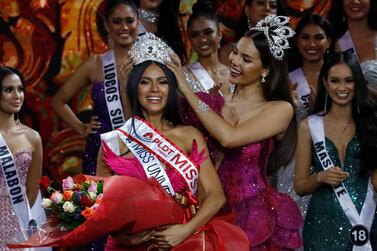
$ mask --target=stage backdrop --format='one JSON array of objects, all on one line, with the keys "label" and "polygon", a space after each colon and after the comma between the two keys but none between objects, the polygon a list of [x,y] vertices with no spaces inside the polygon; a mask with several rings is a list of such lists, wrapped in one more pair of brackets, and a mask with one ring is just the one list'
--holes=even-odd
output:
[{"label": "stage backdrop", "polygon": [[[52,110],[50,104],[53,96],[59,88],[91,53],[100,53],[106,50],[106,39],[101,36],[103,28],[103,21],[100,12],[104,4],[103,0],[0,0],[0,65],[11,66],[20,69],[26,80],[26,93],[25,104],[21,115],[23,123],[27,124],[40,132],[44,146],[44,166],[55,178],[59,179],[65,175],[80,172],[81,156],[85,146],[85,139],[67,127],[56,115]],[[217,6],[224,33],[224,39],[231,41],[236,22],[241,12],[243,0],[217,0]],[[282,10],[294,18],[294,22],[305,11],[315,11],[323,14],[331,1],[317,0],[292,1],[280,0]],[[90,94],[90,89],[85,89],[72,101],[71,106],[76,113],[84,120],[88,119],[92,106]],[[181,0],[180,5],[181,23],[183,36],[186,43],[188,38],[184,34],[186,20],[191,12],[191,7],[195,0]],[[190,47],[186,50],[190,53]]]}]

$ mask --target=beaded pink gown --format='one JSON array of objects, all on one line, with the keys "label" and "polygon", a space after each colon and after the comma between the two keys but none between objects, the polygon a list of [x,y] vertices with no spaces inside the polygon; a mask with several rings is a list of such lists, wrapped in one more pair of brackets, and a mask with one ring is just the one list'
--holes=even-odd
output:
[{"label": "beaded pink gown", "polygon": [[[201,124],[194,112],[185,101],[182,101],[181,108],[182,116],[186,124],[192,125],[200,129],[205,136],[210,150],[212,150],[211,157],[219,150],[223,152],[224,156],[218,171],[224,190],[227,200],[227,204],[223,208],[225,212],[232,212],[236,215],[234,223],[242,228],[246,233],[249,239],[249,250],[263,250],[267,251],[282,250],[293,250],[302,246],[302,240],[299,231],[300,227],[303,223],[303,219],[299,210],[295,202],[287,195],[279,192],[270,185],[267,179],[266,169],[268,161],[274,145],[274,138],[269,138],[262,141],[235,148],[227,149],[220,147],[213,137],[211,137]],[[217,94],[198,93],[199,98],[209,105],[216,113],[221,114],[221,110],[224,104],[224,98]]]}]

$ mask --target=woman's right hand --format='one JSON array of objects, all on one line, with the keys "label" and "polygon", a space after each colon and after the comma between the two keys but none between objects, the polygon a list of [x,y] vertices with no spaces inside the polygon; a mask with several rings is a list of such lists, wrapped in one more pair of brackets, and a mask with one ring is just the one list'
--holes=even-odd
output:
[{"label": "woman's right hand", "polygon": [[92,116],[91,121],[89,123],[83,124],[83,127],[81,131],[80,132],[82,136],[86,138],[89,134],[96,133],[96,132],[101,126],[101,122],[98,121],[98,116]]},{"label": "woman's right hand", "polygon": [[136,246],[144,243],[149,241],[153,239],[152,235],[156,232],[153,230],[146,230],[141,232],[133,234],[132,234],[127,231],[124,231],[120,233],[115,236],[113,236],[119,243],[132,246]]},{"label": "woman's right hand", "polygon": [[337,167],[332,167],[328,169],[317,173],[317,182],[327,184],[333,186],[337,186],[347,178],[348,178],[349,174],[349,173],[342,170],[341,168]]}]

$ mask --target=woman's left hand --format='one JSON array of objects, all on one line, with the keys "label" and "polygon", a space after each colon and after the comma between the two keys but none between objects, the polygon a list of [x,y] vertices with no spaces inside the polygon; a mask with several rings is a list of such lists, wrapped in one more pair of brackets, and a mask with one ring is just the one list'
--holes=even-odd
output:
[{"label": "woman's left hand", "polygon": [[153,235],[154,239],[153,243],[160,248],[167,249],[175,246],[185,240],[192,233],[187,227],[187,225],[183,224],[175,224],[177,225],[173,225],[165,226],[157,230]]}]

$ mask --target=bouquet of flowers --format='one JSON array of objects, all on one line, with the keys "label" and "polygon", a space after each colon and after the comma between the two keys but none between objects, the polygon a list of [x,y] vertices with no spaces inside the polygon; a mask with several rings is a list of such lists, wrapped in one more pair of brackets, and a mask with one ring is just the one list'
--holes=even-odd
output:
[{"label": "bouquet of flowers", "polygon": [[61,226],[63,228],[70,230],[74,229],[80,225],[87,219],[94,215],[95,210],[96,210],[101,202],[103,195],[103,181],[95,181],[86,177],[83,175],[76,175],[75,179],[69,176],[62,181],[62,191],[58,191],[51,187],[51,182],[48,176],[44,176],[40,179],[39,184],[42,189],[46,189],[49,198],[43,198],[42,207],[51,212],[51,220],[55,219]]},{"label": "bouquet of flowers", "polygon": [[56,246],[75,246],[87,244],[100,237],[114,232],[125,231],[134,233],[168,224],[179,224],[185,221],[185,212],[164,190],[156,180],[142,180],[126,176],[116,176],[104,177],[79,175],[81,176],[64,179],[61,192],[51,188],[49,181],[45,178],[40,182],[41,186],[47,189],[50,197],[43,199],[42,206],[51,212],[48,218],[48,222],[37,229],[30,237],[22,232],[6,243],[9,248],[22,248]]}]

